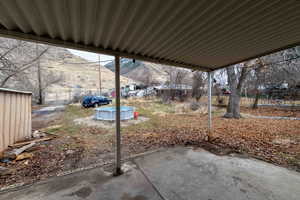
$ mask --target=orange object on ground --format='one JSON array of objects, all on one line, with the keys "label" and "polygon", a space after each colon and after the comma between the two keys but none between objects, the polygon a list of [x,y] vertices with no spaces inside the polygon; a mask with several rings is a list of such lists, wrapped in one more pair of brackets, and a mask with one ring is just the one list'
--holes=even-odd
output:
[{"label": "orange object on ground", "polygon": [[134,119],[137,120],[138,118],[138,112],[134,112]]}]

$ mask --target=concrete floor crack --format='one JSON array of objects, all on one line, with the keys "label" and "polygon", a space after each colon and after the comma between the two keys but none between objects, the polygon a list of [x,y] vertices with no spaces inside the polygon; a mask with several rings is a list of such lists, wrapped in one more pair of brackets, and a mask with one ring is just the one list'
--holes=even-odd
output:
[{"label": "concrete floor crack", "polygon": [[143,169],[141,169],[143,168],[139,166],[138,163],[136,163],[133,159],[132,161],[136,166],[139,171],[140,171],[147,181],[153,188],[162,200],[169,200],[165,197],[164,197],[157,187],[156,187],[145,173]]}]

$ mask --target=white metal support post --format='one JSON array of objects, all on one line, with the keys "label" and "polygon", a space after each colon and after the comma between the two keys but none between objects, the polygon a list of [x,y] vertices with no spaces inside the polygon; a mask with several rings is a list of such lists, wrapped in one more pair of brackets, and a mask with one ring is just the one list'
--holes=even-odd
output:
[{"label": "white metal support post", "polygon": [[211,110],[212,106],[211,100],[212,86],[212,76],[213,72],[208,72],[208,127],[209,135],[212,129],[212,114]]},{"label": "white metal support post", "polygon": [[98,58],[99,68],[99,75],[98,73],[99,77],[99,94],[101,97],[102,93],[102,87],[101,72],[101,63],[100,54],[98,54]]},{"label": "white metal support post", "polygon": [[116,155],[115,175],[119,175],[122,174],[121,167],[121,138],[120,119],[120,58],[119,56],[115,56],[115,88],[116,100],[115,104],[116,110],[116,120],[115,118],[116,126]]}]

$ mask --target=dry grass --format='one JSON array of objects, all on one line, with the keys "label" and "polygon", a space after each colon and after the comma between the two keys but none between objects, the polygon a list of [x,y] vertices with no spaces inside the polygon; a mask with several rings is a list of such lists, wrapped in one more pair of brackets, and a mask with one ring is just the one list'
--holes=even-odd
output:
[{"label": "dry grass", "polygon": [[[0,185],[5,185],[23,181],[27,182],[53,175],[59,172],[85,166],[98,162],[109,160],[114,158],[113,149],[115,134],[113,128],[107,129],[74,125],[74,119],[90,116],[94,113],[93,109],[86,109],[76,106],[69,106],[59,119],[44,130],[59,136],[58,138],[43,145],[41,149],[33,152],[34,156],[26,165],[24,161],[8,164],[9,167],[16,169],[15,174],[1,178]],[[225,108],[215,108],[213,115],[213,132],[211,136],[211,144],[217,146],[223,151],[230,149],[230,152],[242,152],[267,161],[298,170],[300,169],[300,121],[292,120],[250,119],[245,118],[239,119],[226,119],[221,117]],[[200,112],[194,112],[187,110],[184,112],[177,112],[176,107],[179,103],[165,104],[156,99],[142,99],[138,100],[130,100],[122,101],[123,104],[135,106],[140,115],[150,118],[148,121],[122,128],[122,153],[123,157],[163,147],[168,147],[176,145],[191,145],[203,147],[205,137],[207,133],[207,115]],[[260,113],[272,113],[268,110],[259,109]],[[277,114],[284,114],[285,111],[277,111]],[[251,112],[243,108],[242,112]]]}]

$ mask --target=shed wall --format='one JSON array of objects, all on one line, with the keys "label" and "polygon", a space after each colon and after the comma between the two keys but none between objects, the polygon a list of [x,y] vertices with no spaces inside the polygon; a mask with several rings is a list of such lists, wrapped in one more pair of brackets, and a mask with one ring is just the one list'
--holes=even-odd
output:
[{"label": "shed wall", "polygon": [[16,142],[31,136],[32,129],[31,128],[31,94],[6,91],[0,91],[0,153],[4,150],[10,145]]}]

